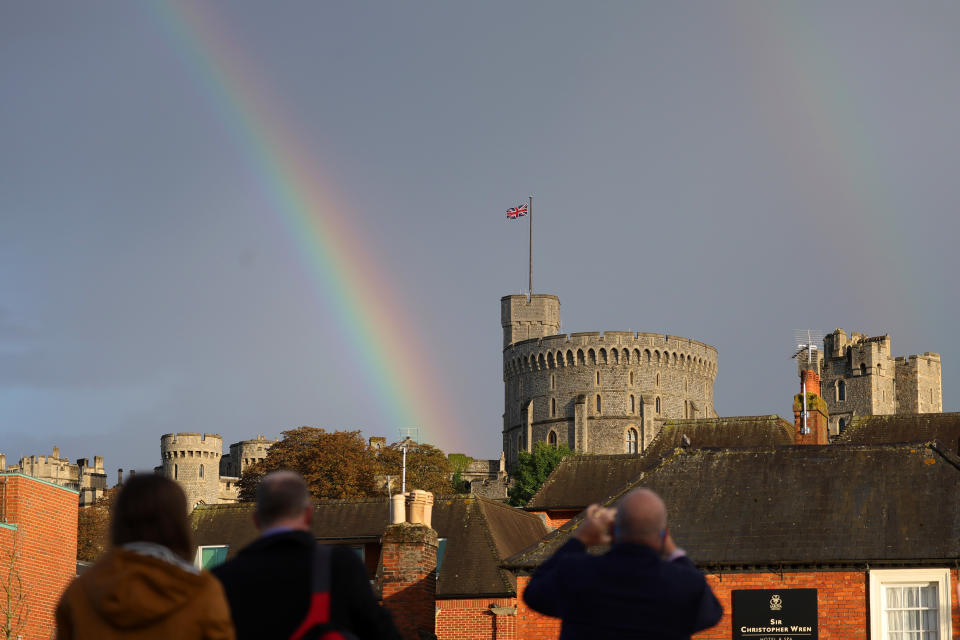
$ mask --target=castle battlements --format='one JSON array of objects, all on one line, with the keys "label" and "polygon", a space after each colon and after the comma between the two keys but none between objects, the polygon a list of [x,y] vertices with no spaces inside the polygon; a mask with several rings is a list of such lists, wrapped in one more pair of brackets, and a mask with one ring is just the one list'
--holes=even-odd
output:
[{"label": "castle battlements", "polygon": [[942,412],[941,362],[939,354],[931,352],[893,358],[891,354],[892,342],[889,334],[871,337],[858,332],[852,332],[849,339],[841,328],[824,337],[824,353],[815,355],[815,366],[809,366],[801,356],[799,365],[802,370],[806,366],[821,375],[823,396],[827,403],[830,435],[835,436],[842,432],[854,416]]}]

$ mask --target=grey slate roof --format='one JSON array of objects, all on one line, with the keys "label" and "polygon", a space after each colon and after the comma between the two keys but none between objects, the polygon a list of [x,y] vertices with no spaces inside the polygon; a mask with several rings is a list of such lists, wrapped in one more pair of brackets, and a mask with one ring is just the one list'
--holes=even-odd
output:
[{"label": "grey slate roof", "polygon": [[960,454],[960,412],[948,413],[906,414],[875,416],[855,416],[836,442],[854,444],[871,444],[900,442],[937,441],[955,454]]},{"label": "grey slate roof", "polygon": [[[677,451],[657,468],[644,473],[605,503],[612,504],[633,487],[646,486],[660,493],[668,507],[671,533],[702,568],[721,569],[804,566],[852,566],[951,564],[960,554],[960,459],[935,442],[892,445],[781,446],[770,449],[708,449]],[[513,569],[533,570],[565,542],[579,523],[579,516],[526,550],[509,558],[503,565]]]},{"label": "grey slate roof", "polygon": [[654,468],[666,457],[682,446],[683,436],[689,438],[691,448],[712,447],[762,447],[793,444],[793,428],[791,423],[775,415],[665,421],[660,431],[643,454],[599,455],[582,455],[570,456],[562,461],[527,504],[526,510],[565,509],[582,509],[591,503],[604,500],[640,473]]},{"label": "grey slate roof", "polygon": [[[432,524],[439,537],[448,539],[437,583],[437,598],[514,595],[515,591],[515,575],[499,566],[505,558],[529,546],[548,532],[539,517],[494,501],[474,496],[457,495],[435,498]],[[333,542],[356,543],[378,541],[389,522],[386,499],[318,500],[312,532],[319,539]],[[258,536],[252,521],[253,504],[230,505],[200,505],[191,513],[194,540],[197,545],[229,545],[228,560]]]}]

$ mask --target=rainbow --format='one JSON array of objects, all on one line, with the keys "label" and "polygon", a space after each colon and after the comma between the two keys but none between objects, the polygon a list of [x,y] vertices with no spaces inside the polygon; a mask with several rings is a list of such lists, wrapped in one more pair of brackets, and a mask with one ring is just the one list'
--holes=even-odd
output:
[{"label": "rainbow", "polygon": [[[884,161],[898,152],[885,148],[868,132],[883,129],[888,124],[871,120],[875,111],[837,66],[827,38],[817,32],[799,3],[732,3],[729,28],[736,36],[749,77],[748,89],[755,93],[750,103],[764,106],[759,114],[775,149],[779,149],[786,172],[797,180],[792,191],[802,194],[808,209],[804,220],[797,220],[797,235],[816,238],[818,256],[837,265],[835,291],[859,291],[864,301],[877,301],[879,306],[868,311],[880,321],[879,327],[866,329],[886,331],[891,325],[912,325],[935,318],[947,318],[943,296],[927,294],[936,288],[917,285],[931,277],[918,270],[919,261],[902,251],[903,239],[910,236],[910,216],[897,206],[891,185],[897,180],[897,171]],[[868,279],[862,277],[863,270],[850,265],[869,265],[878,274]],[[930,313],[917,315],[916,309],[931,309]]]},{"label": "rainbow", "polygon": [[325,183],[316,162],[291,130],[279,100],[271,94],[254,64],[230,36],[222,21],[210,13],[210,2],[155,2],[150,5],[176,50],[250,164],[252,174],[265,194],[269,209],[290,236],[306,270],[354,351],[371,386],[362,395],[375,397],[383,424],[368,426],[373,435],[385,435],[391,441],[397,438],[397,428],[419,426],[421,439],[449,451],[462,450],[466,432],[449,406],[448,395],[423,354],[428,353],[386,278],[388,271],[379,266],[356,228],[356,216],[337,197],[335,190]]}]

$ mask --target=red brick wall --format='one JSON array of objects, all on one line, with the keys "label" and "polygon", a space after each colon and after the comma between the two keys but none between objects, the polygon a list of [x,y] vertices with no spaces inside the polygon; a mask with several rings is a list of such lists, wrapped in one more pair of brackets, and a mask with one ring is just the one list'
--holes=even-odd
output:
[{"label": "red brick wall", "polygon": [[559,637],[561,622],[558,618],[549,617],[538,613],[529,608],[523,601],[522,596],[530,579],[529,576],[517,576],[517,634],[518,640],[555,640]]},{"label": "red brick wall", "polygon": [[718,625],[695,635],[696,640],[729,640],[732,636],[732,591],[743,589],[811,588],[818,589],[818,616],[820,640],[866,640],[869,636],[867,611],[868,591],[868,578],[864,571],[823,571],[819,572],[791,573],[778,574],[770,573],[748,573],[707,575],[708,582],[724,609],[724,615]]},{"label": "red brick wall", "polygon": [[[27,597],[28,616],[26,626],[22,634],[23,640],[45,640],[53,636],[55,608],[61,594],[76,574],[78,496],[76,492],[25,476],[15,475],[1,475],[0,484],[5,483],[5,503],[6,523],[15,525],[16,529],[0,528],[0,559],[7,560],[15,541],[20,547],[21,558],[19,567]],[[0,611],[0,626],[6,621],[6,615]],[[4,562],[4,569],[10,566]]]},{"label": "red brick wall", "polygon": [[[818,588],[818,609],[819,639],[824,640],[866,640],[870,639],[868,602],[869,598],[869,577],[865,571],[820,571],[814,572],[775,574],[771,573],[747,573],[708,575],[707,580],[724,609],[724,615],[717,626],[694,635],[694,640],[730,640],[732,636],[732,590],[746,589]],[[518,599],[518,640],[555,640],[559,635],[560,621],[534,612],[522,602],[522,593],[530,579],[520,575],[517,579]],[[960,580],[960,571],[951,569],[951,601],[954,638],[960,631],[960,608],[957,597],[957,585]]]},{"label": "red brick wall", "polygon": [[515,608],[517,603],[516,598],[478,598],[476,599],[445,599],[436,601],[436,627],[435,632],[439,640],[517,640],[517,616],[504,613],[496,616],[492,608]]},{"label": "red brick wall", "polygon": [[435,531],[425,526],[402,523],[387,527],[382,539],[381,566],[382,602],[391,612],[396,625],[404,640],[419,640],[421,632],[434,632],[437,535]]}]

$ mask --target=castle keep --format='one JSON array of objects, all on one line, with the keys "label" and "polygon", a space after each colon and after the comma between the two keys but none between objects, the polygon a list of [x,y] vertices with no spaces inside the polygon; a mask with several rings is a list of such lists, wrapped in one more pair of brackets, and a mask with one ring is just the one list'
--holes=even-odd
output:
[{"label": "castle keep", "polygon": [[608,331],[560,334],[560,303],[557,295],[512,295],[501,298],[505,394],[503,440],[507,469],[513,469],[520,451],[531,451],[534,442],[563,443],[581,453],[641,453],[660,429],[665,419],[717,417],[713,404],[713,386],[717,369],[717,352],[714,347],[688,338],[653,333]]},{"label": "castle keep", "polygon": [[800,358],[800,370],[808,369],[817,373],[821,379],[822,394],[829,412],[828,426],[830,435],[836,436],[843,432],[854,416],[932,413],[942,413],[941,359],[939,354],[928,352],[922,354],[894,358],[891,354],[891,340],[889,335],[870,337],[853,331],[849,338],[841,328],[824,337],[822,352],[814,352],[813,362],[807,362],[806,356]]}]

